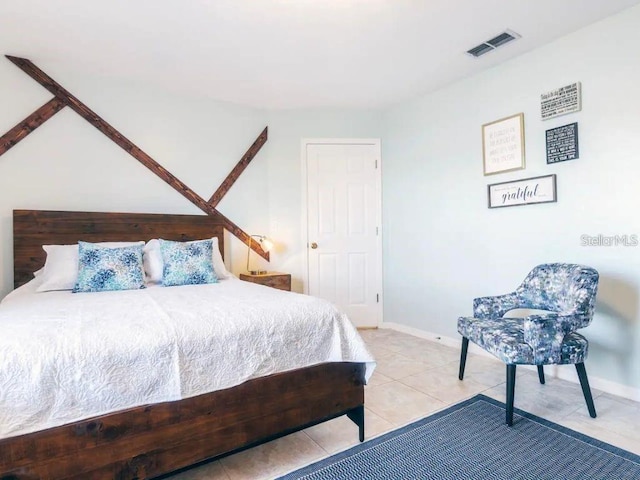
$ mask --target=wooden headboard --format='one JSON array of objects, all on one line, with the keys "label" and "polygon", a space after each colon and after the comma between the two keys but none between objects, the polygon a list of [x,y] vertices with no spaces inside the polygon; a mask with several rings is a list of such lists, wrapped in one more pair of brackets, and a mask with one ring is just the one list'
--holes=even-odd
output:
[{"label": "wooden headboard", "polygon": [[14,210],[13,215],[14,283],[15,289],[33,278],[33,273],[44,265],[46,257],[41,245],[58,244],[56,245],[75,244],[80,240],[89,242],[112,241],[147,241],[153,238],[161,238],[177,241],[186,241],[218,237],[221,254],[224,256],[224,228],[216,216],[202,215],[190,215],[82,212],[29,210]]}]

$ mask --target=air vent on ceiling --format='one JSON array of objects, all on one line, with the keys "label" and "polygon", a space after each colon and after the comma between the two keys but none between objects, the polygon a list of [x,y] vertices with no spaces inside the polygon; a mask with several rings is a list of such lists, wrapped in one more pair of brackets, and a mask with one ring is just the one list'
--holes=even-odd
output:
[{"label": "air vent on ceiling", "polygon": [[478,57],[487,53],[507,43],[522,37],[518,34],[510,30],[507,30],[502,33],[489,40],[488,40],[473,48],[467,51],[468,54],[474,57]]}]

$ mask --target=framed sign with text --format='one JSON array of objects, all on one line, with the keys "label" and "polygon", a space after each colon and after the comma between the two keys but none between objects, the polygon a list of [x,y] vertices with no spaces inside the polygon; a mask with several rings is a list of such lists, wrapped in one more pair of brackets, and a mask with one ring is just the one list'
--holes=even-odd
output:
[{"label": "framed sign with text", "polygon": [[555,202],[557,201],[556,180],[556,174],[530,178],[488,185],[488,207],[493,208]]},{"label": "framed sign with text", "polygon": [[545,93],[541,94],[541,116],[542,120],[547,120],[559,116],[575,112],[580,111],[582,106],[581,101],[581,83],[577,82]]},{"label": "framed sign with text", "polygon": [[524,114],[521,113],[482,125],[483,161],[483,169],[484,175],[489,175],[511,171],[525,168],[524,131]]},{"label": "framed sign with text", "polygon": [[578,129],[578,122],[546,130],[546,142],[547,164],[556,163],[579,158]]}]

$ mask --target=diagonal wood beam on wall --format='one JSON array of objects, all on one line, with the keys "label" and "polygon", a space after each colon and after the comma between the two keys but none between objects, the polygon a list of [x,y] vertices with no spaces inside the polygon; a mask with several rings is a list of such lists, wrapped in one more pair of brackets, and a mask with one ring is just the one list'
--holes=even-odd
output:
[{"label": "diagonal wood beam on wall", "polygon": [[26,59],[10,56],[6,57],[40,84],[60,99],[67,103],[73,110],[144,165],[194,204],[207,213],[209,208],[205,201],[194,192],[186,185],[128,139],[79,100],[31,62]]},{"label": "diagonal wood beam on wall", "polygon": [[234,223],[215,209],[212,209],[208,214],[217,217],[227,230],[248,246],[267,260],[270,260],[269,252],[264,252],[259,243]]},{"label": "diagonal wood beam on wall", "polygon": [[0,156],[22,140],[46,121],[67,105],[60,98],[55,97],[35,111],[24,120],[15,126],[0,138]]},{"label": "diagonal wood beam on wall", "polygon": [[268,127],[265,128],[236,165],[211,197],[208,202],[210,206],[215,208],[246,168],[267,141],[268,137]]},{"label": "diagonal wood beam on wall", "polygon": [[207,214],[215,216],[221,221],[227,230],[265,259],[269,261],[269,253],[264,251],[254,239],[217,210],[180,180],[171,173],[107,122],[40,69],[28,59],[5,55],[8,59],[33,79],[53,94],[60,101],[67,105],[96,128],[195,205]]}]

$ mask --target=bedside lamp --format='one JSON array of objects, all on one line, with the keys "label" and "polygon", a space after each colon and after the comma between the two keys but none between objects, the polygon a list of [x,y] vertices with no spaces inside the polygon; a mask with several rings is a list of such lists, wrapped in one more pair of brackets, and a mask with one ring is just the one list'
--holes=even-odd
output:
[{"label": "bedside lamp", "polygon": [[[263,235],[250,235],[251,238],[256,238],[261,247],[265,252],[269,252],[274,246],[273,242],[267,237]],[[267,273],[266,270],[250,270],[250,261],[251,247],[248,247],[247,262],[247,271],[252,275],[262,275]]]}]

